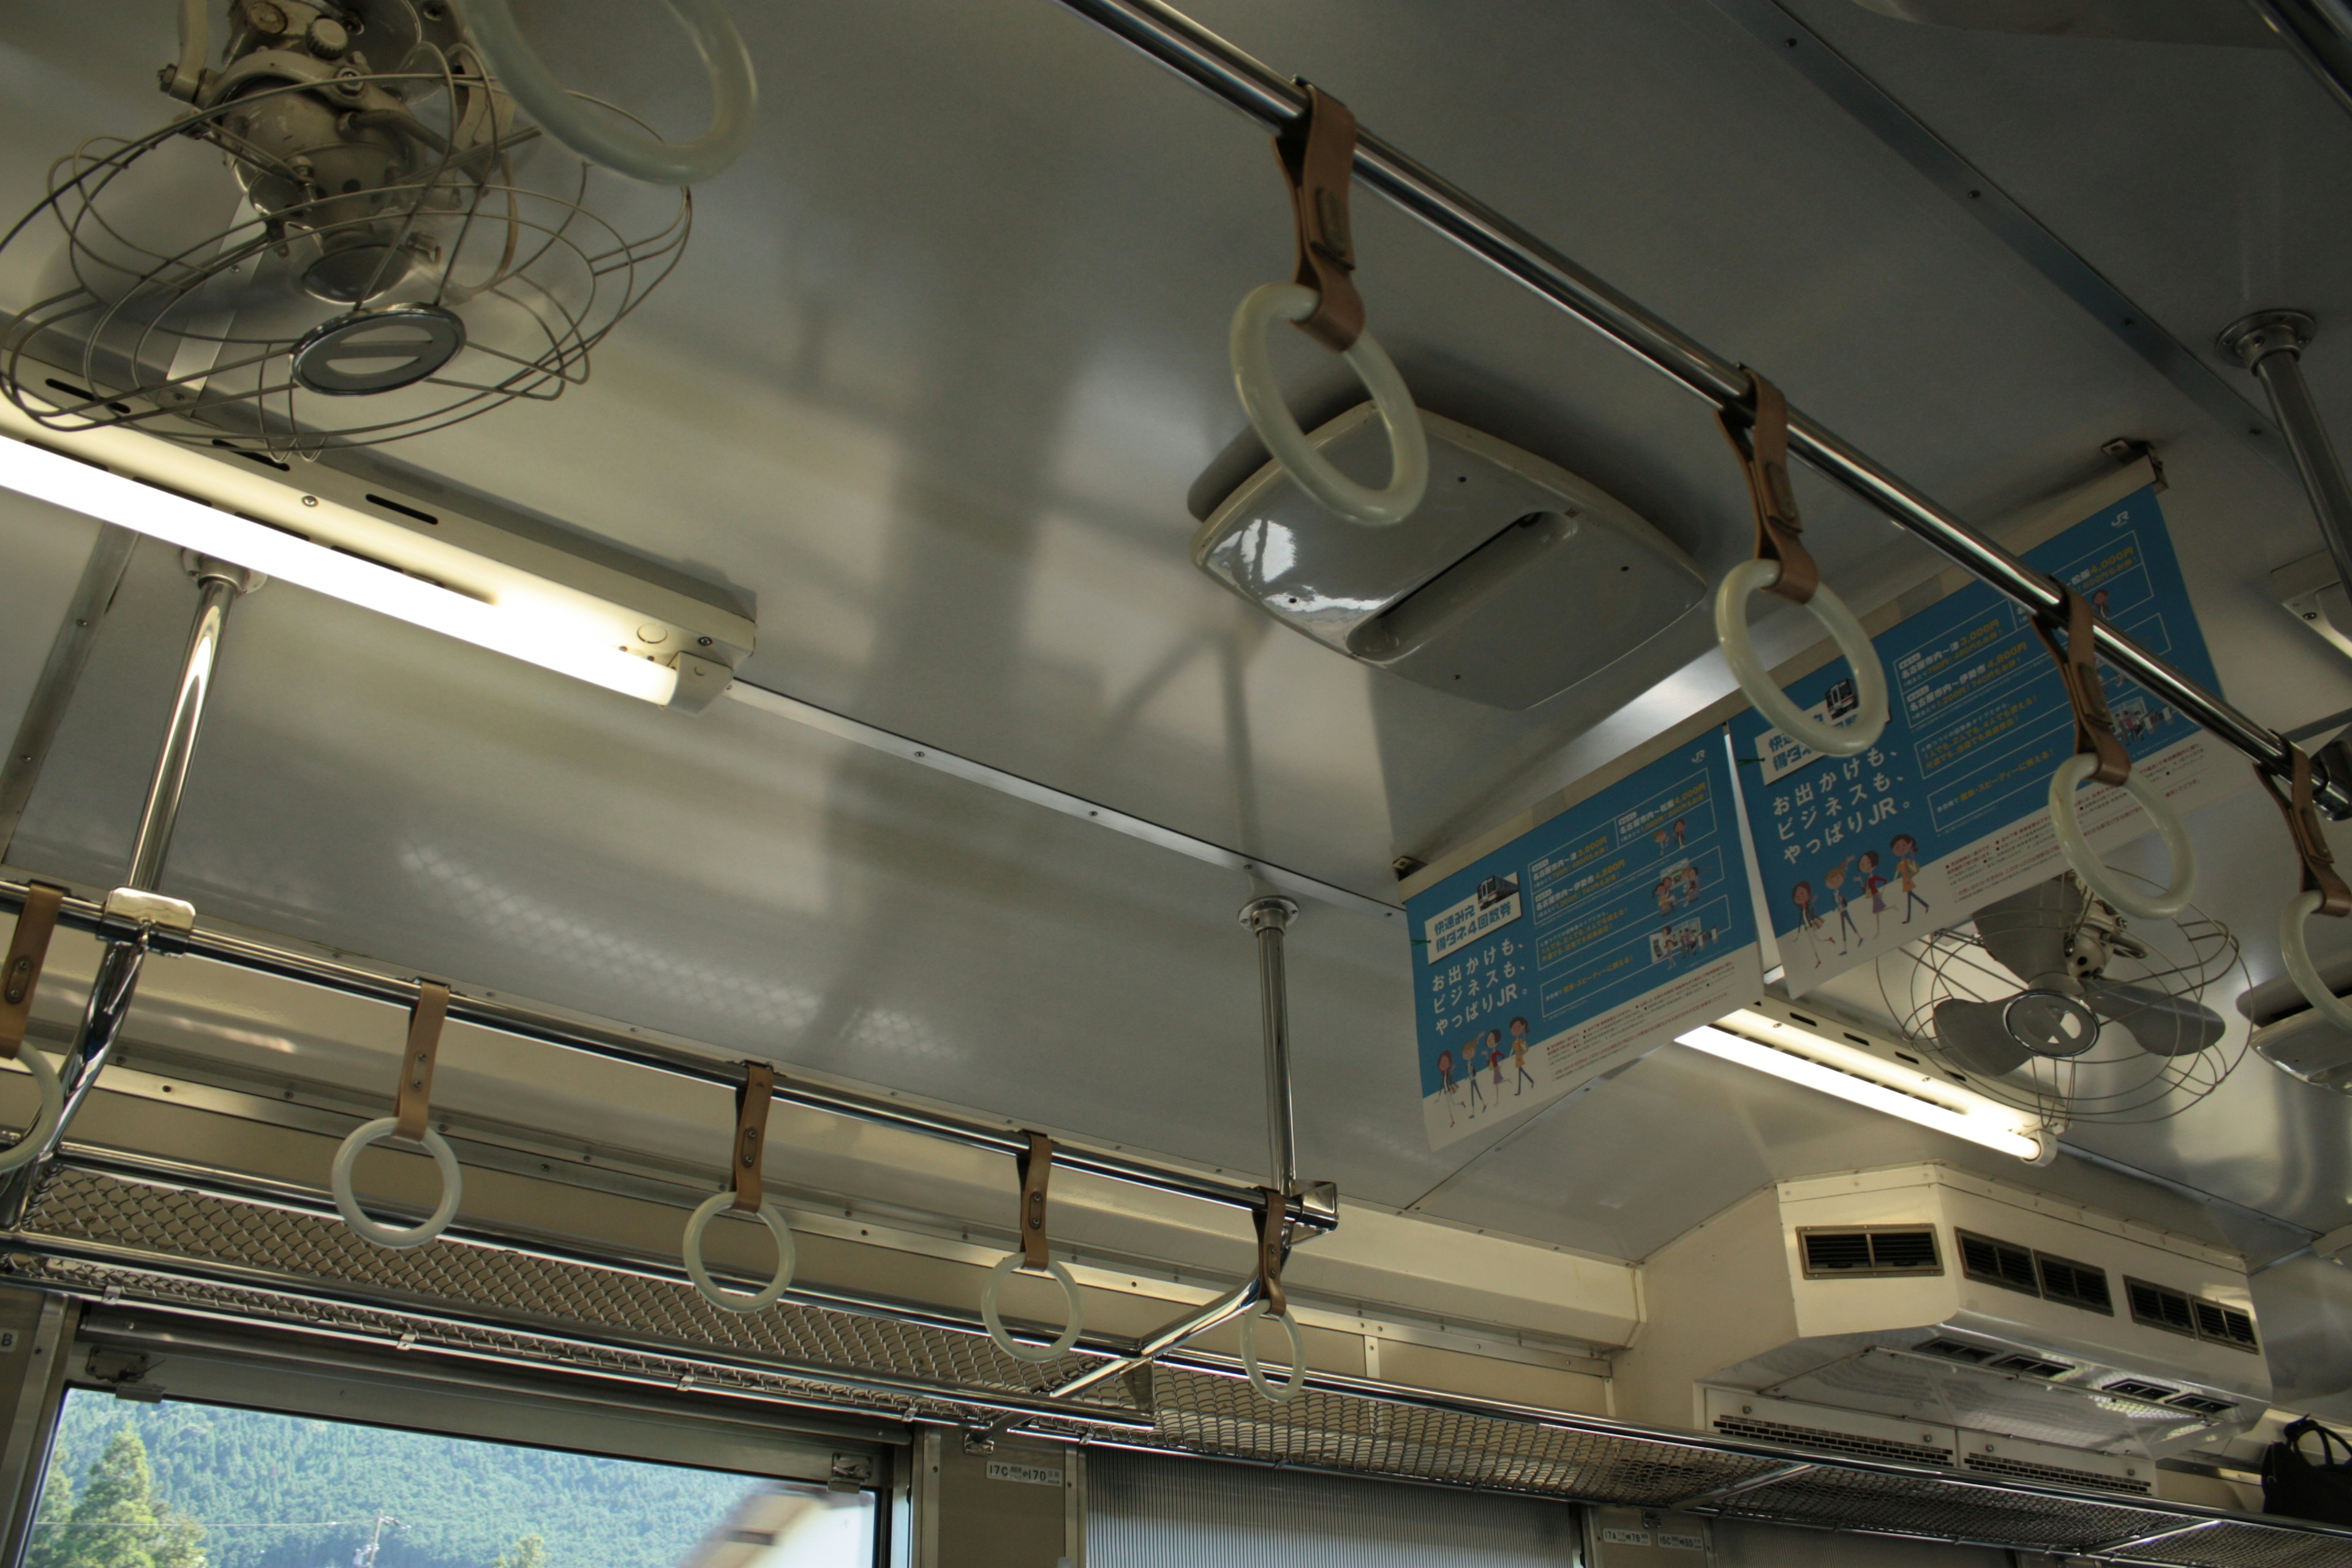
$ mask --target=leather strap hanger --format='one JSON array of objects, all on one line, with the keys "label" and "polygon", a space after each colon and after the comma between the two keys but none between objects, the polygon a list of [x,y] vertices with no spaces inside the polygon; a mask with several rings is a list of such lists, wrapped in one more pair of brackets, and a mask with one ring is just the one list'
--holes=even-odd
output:
[{"label": "leather strap hanger", "polygon": [[2257,767],[2257,777],[2281,808],[2302,864],[2304,891],[2319,893],[2320,900],[2315,913],[2339,918],[2352,913],[2352,890],[2335,866],[2332,851],[2325,837],[2315,798],[2313,763],[2302,749],[2290,745],[2290,790],[2283,793],[2269,773]]},{"label": "leather strap hanger", "polygon": [[736,1091],[737,1122],[730,1159],[730,1178],[734,1210],[755,1213],[763,1203],[762,1173],[766,1131],[772,1103],[774,1068],[765,1062],[745,1061],[745,1083]]},{"label": "leather strap hanger", "polygon": [[24,1041],[35,994],[67,889],[50,883],[31,882],[4,961],[0,961],[0,1057],[16,1059]]},{"label": "leather strap hanger", "polygon": [[1030,1131],[1028,1151],[1015,1156],[1021,1185],[1019,1227],[1023,1251],[1023,1268],[1045,1271],[1051,1260],[1047,1216],[1047,1190],[1054,1152],[1053,1140],[1045,1134]]},{"label": "leather strap hanger", "polygon": [[1297,255],[1293,281],[1316,291],[1319,301],[1313,314],[1295,323],[1303,332],[1337,353],[1353,346],[1365,324],[1365,309],[1350,277],[1355,265],[1349,208],[1358,121],[1347,105],[1303,81],[1308,100],[1306,112],[1287,123],[1275,137],[1275,147],[1291,188]]},{"label": "leather strap hanger", "polygon": [[1765,590],[1798,605],[1811,602],[1820,583],[1819,570],[1801,539],[1802,524],[1789,470],[1787,453],[1787,405],[1784,395],[1770,382],[1743,366],[1749,388],[1742,402],[1718,410],[1718,421],[1742,464],[1757,523],[1756,559],[1780,562],[1781,569],[1778,580]]},{"label": "leather strap hanger", "polygon": [[1278,1318],[1286,1312],[1286,1301],[1281,1277],[1285,1259],[1287,1222],[1287,1197],[1272,1188],[1262,1188],[1263,1201],[1260,1207],[1257,1272],[1265,1315]]},{"label": "leather strap hanger", "polygon": [[2091,602],[2066,584],[2057,584],[2066,626],[2066,641],[2063,650],[2046,622],[2039,617],[2033,623],[2035,631],[2057,664],[2075,720],[2074,754],[2095,756],[2098,763],[2089,777],[2108,786],[2121,786],[2130,778],[2131,757],[2115,731],[2097,666]]},{"label": "leather strap hanger", "polygon": [[451,993],[446,984],[420,980],[417,999],[413,1007],[396,1097],[394,1136],[412,1142],[421,1141],[427,1129],[433,1073]]}]

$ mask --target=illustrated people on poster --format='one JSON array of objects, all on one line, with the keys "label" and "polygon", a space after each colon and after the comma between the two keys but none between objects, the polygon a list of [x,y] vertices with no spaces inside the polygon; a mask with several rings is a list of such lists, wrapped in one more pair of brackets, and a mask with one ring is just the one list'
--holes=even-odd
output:
[{"label": "illustrated people on poster", "polygon": [[1654,831],[1654,840],[1656,846],[1658,858],[1663,859],[1668,856],[1672,847],[1670,829],[1662,826]]},{"label": "illustrated people on poster", "polygon": [[1821,963],[1814,933],[1822,922],[1813,913],[1815,892],[1811,881],[1800,879],[1790,890],[1790,897],[1799,914],[1799,930],[1804,934],[1811,961],[1816,968]]},{"label": "illustrated people on poster", "polygon": [[1678,850],[1685,848],[1686,842],[1686,819],[1678,816],[1672,825],[1672,831],[1675,847]]},{"label": "illustrated people on poster", "polygon": [[1534,1081],[1527,1068],[1526,1059],[1528,1023],[1525,1016],[1515,1016],[1510,1022],[1510,1051],[1517,1071],[1513,1090],[1515,1098],[1522,1092],[1525,1087],[1533,1087]]},{"label": "illustrated people on poster", "polygon": [[1686,904],[1696,904],[1700,889],[1700,877],[1696,866],[1685,865],[1679,872],[1680,898]]},{"label": "illustrated people on poster", "polygon": [[1502,1037],[1501,1029],[1489,1030],[1486,1037],[1486,1059],[1491,1074],[1491,1087],[1494,1099],[1498,1105],[1504,1086]]},{"label": "illustrated people on poster", "polygon": [[1883,918],[1888,908],[1882,890],[1890,884],[1887,877],[1878,874],[1877,868],[1881,862],[1877,852],[1865,850],[1856,858],[1856,870],[1863,879],[1863,886],[1870,900],[1870,910],[1874,918],[1872,937],[1874,942],[1883,929]]},{"label": "illustrated people on poster", "polygon": [[1446,1105],[1449,1127],[1456,1125],[1454,1111],[1455,1103],[1454,1058],[1451,1049],[1441,1049],[1438,1058],[1438,1069],[1441,1075],[1442,1084],[1441,1095]]},{"label": "illustrated people on poster", "polygon": [[1474,1121],[1484,1105],[1476,1058],[1477,1047],[1483,1037],[1475,1036],[1463,1048],[1463,1062],[1469,1100],[1468,1118]]},{"label": "illustrated people on poster", "polygon": [[1849,858],[1830,868],[1823,875],[1823,884],[1834,900],[1839,924],[1839,954],[1843,957],[1848,951],[1848,937],[1850,932],[1853,942],[1860,942],[1859,929],[1851,913],[1843,886],[1848,866],[1853,862]]},{"label": "illustrated people on poster", "polygon": [[2090,605],[2095,618],[2100,621],[2108,621],[2111,600],[2111,594],[2108,588],[2101,587],[2093,591],[2089,597]]},{"label": "illustrated people on poster", "polygon": [[1916,893],[1916,883],[1919,871],[1916,837],[1907,833],[1897,833],[1890,839],[1890,853],[1895,857],[1894,868],[1905,895],[1906,903],[1901,923],[1910,923],[1914,904],[1922,910],[1929,908],[1928,901]]},{"label": "illustrated people on poster", "polygon": [[1662,916],[1671,916],[1675,907],[1675,900],[1672,877],[1662,877],[1654,888],[1654,896]]}]

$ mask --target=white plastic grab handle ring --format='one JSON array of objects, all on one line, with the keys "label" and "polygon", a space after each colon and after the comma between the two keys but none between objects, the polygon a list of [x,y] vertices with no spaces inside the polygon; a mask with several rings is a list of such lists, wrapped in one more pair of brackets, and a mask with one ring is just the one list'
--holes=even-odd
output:
[{"label": "white plastic grab handle ring", "polygon": [[507,0],[462,0],[461,14],[496,80],[539,125],[578,155],[628,177],[652,184],[688,186],[714,176],[732,163],[749,143],[754,125],[757,94],[752,65],[742,40],[720,0],[663,0],[687,30],[708,71],[713,100],[712,122],[704,135],[688,142],[670,142],[625,123],[573,95],[561,84],[523,38]]},{"label": "white plastic grab handle ring", "polygon": [[1263,1398],[1276,1404],[1287,1403],[1296,1396],[1301,1385],[1305,1371],[1302,1335],[1293,1318],[1287,1312],[1273,1320],[1285,1328],[1290,1345],[1291,1367],[1287,1381],[1276,1386],[1264,1376],[1258,1355],[1257,1330],[1265,1317],[1263,1302],[1241,1320],[1240,1335],[1244,1369],[1252,1386]]},{"label": "white plastic grab handle ring", "polygon": [[16,1142],[0,1154],[0,1173],[14,1171],[32,1162],[38,1155],[63,1112],[63,1091],[56,1071],[38,1049],[26,1044],[16,1059],[32,1074],[39,1097],[39,1104],[32,1123],[20,1134]]},{"label": "white plastic grab handle ring", "polygon": [[2075,805],[2075,789],[2097,768],[2097,758],[2086,753],[2076,753],[2061,763],[2053,774],[2050,794],[2052,820],[2061,847],[2071,868],[2095,895],[2123,913],[2150,920],[2171,919],[2188,907],[2196,889],[2197,867],[2185,824],[2158,789],[2136,767],[2122,786],[2140,805],[2161,837],[2173,869],[2173,882],[2157,893],[2126,885],[2099,858],[2082,830]]},{"label": "white plastic grab handle ring", "polygon": [[2280,931],[2281,945],[2286,969],[2308,1003],[2324,1019],[2342,1030],[2352,1031],[2352,1005],[2338,996],[2323,982],[2311,958],[2305,933],[2306,921],[2321,904],[2323,896],[2317,889],[2306,889],[2291,901],[2283,914]]},{"label": "white plastic grab handle ring", "polygon": [[338,1212],[349,1226],[365,1239],[387,1248],[404,1249],[423,1246],[436,1239],[457,1215],[462,1195],[462,1172],[453,1152],[441,1134],[428,1128],[421,1138],[422,1146],[430,1153],[441,1176],[442,1193],[440,1203],[428,1218],[415,1226],[400,1227],[373,1220],[362,1211],[352,1184],[357,1157],[368,1146],[392,1134],[398,1125],[396,1117],[383,1117],[354,1129],[339,1148],[331,1168],[331,1186]]},{"label": "white plastic grab handle ring", "polygon": [[1018,1360],[1038,1363],[1053,1361],[1068,1352],[1081,1334],[1083,1317],[1083,1302],[1074,1277],[1061,1262],[1050,1260],[1046,1268],[1060,1286],[1066,1299],[1066,1325],[1059,1336],[1045,1346],[1030,1346],[1012,1338],[1005,1329],[999,1310],[999,1300],[1004,1281],[1024,1261],[1024,1254],[1013,1251],[999,1260],[992,1269],[982,1293],[982,1314],[990,1337],[999,1349]]},{"label": "white plastic grab handle ring", "polygon": [[1338,516],[1369,527],[1402,523],[1421,504],[1428,477],[1428,442],[1410,392],[1389,357],[1369,331],[1362,331],[1343,355],[1369,391],[1390,439],[1391,475],[1386,489],[1372,489],[1345,476],[1314,447],[1281,398],[1266,339],[1269,326],[1276,319],[1297,321],[1312,315],[1320,300],[1316,290],[1292,282],[1260,286],[1244,299],[1234,316],[1230,335],[1230,354],[1236,388],[1247,417],[1274,458],[1300,488]]},{"label": "white plastic grab handle ring", "polygon": [[733,1205],[733,1193],[721,1191],[702,1201],[687,1222],[681,1244],[684,1267],[698,1292],[716,1306],[740,1313],[757,1312],[775,1304],[789,1285],[796,1268],[796,1247],[791,1230],[773,1203],[763,1202],[755,1213],[774,1238],[778,1253],[778,1264],[769,1283],[754,1292],[740,1292],[719,1286],[709,1272],[703,1258],[703,1236],[712,1218]]},{"label": "white plastic grab handle ring", "polygon": [[1806,605],[1831,635],[1853,672],[1859,710],[1851,724],[1832,725],[1802,712],[1772,679],[1755,648],[1747,616],[1747,598],[1779,581],[1780,563],[1770,560],[1750,560],[1725,574],[1714,602],[1717,637],[1736,681],[1754,707],[1776,730],[1817,752],[1838,756],[1857,755],[1876,743],[1888,719],[1888,694],[1885,672],[1866,632],[1843,601],[1825,584],[1817,586]]}]

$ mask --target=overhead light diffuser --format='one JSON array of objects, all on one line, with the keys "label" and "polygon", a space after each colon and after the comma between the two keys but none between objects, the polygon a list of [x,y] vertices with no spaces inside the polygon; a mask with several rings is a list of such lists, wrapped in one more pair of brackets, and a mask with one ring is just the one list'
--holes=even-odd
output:
[{"label": "overhead light diffuser", "polygon": [[316,463],[289,478],[286,465],[244,454],[227,455],[121,426],[62,436],[38,430],[14,406],[0,403],[0,487],[649,702],[698,709],[726,686],[753,643],[751,620],[719,603],[721,595],[646,563],[641,575],[619,552],[590,552],[551,527],[501,527]]},{"label": "overhead light diffuser", "polygon": [[1866,1040],[1859,1044],[1760,1010],[1745,1009],[1677,1037],[1679,1043],[1727,1061],[2035,1163],[2043,1163],[2056,1152],[2054,1136],[2032,1111],[2005,1104],[1920,1068],[1915,1071]]}]

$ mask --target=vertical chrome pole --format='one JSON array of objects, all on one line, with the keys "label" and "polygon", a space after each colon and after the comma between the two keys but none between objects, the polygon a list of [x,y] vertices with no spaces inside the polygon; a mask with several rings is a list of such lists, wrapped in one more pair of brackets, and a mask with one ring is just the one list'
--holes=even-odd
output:
[{"label": "vertical chrome pole", "polygon": [[2326,544],[2346,591],[2352,594],[2352,488],[2333,447],[2300,366],[2300,353],[2315,336],[2315,322],[2309,315],[2290,310],[2259,311],[2235,323],[2221,335],[2221,347],[2239,359],[2263,384],[2277,422],[2287,441]]},{"label": "vertical chrome pole", "polygon": [[1286,1196],[1298,1190],[1284,944],[1286,930],[1299,912],[1299,905],[1286,897],[1267,897],[1254,900],[1239,912],[1243,923],[1255,934],[1258,949],[1266,1081],[1266,1106],[1271,1186]]},{"label": "vertical chrome pole", "polygon": [[[183,557],[199,586],[199,604],[184,652],[178,690],[139,823],[126,883],[107,902],[126,903],[124,893],[152,893],[173,835],[207,700],[228,608],[239,595],[260,584],[257,575],[202,557]],[[108,1060],[132,1000],[148,946],[148,928],[143,922],[137,936],[110,942],[101,956],[79,1029],[58,1070],[65,1095],[63,1110],[45,1138],[43,1151],[12,1189],[5,1207],[10,1224],[20,1220],[24,1205]]]}]

